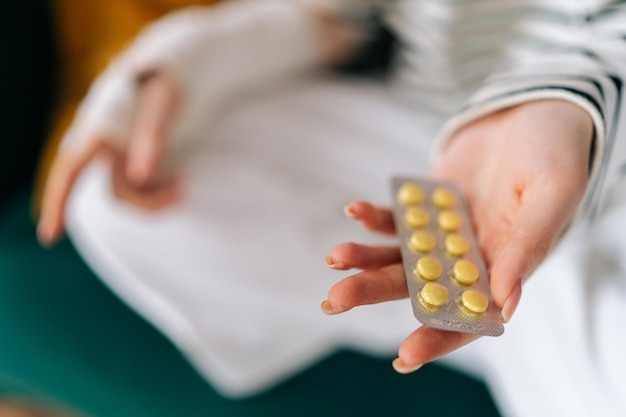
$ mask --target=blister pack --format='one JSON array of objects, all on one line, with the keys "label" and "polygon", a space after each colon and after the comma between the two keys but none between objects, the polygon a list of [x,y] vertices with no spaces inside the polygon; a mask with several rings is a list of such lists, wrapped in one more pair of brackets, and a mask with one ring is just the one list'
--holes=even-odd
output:
[{"label": "blister pack", "polygon": [[488,272],[475,237],[467,208],[458,188],[451,183],[439,183],[417,178],[395,177],[392,182],[394,204],[393,213],[400,243],[405,274],[415,317],[424,325],[440,329],[481,335],[498,336],[504,332],[502,316],[491,295]]}]

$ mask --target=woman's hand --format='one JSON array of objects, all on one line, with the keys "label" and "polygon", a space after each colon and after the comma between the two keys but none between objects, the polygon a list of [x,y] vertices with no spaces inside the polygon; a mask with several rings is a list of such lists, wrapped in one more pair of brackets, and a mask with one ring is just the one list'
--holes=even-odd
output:
[{"label": "woman's hand", "polygon": [[[564,101],[546,100],[531,102],[497,112],[470,123],[453,136],[431,174],[433,180],[453,182],[459,186],[467,199],[478,240],[490,272],[492,294],[502,313],[504,321],[510,320],[521,298],[522,284],[545,258],[564,230],[572,220],[581,201],[586,187],[594,126],[587,113],[578,106]],[[369,247],[352,243],[337,245],[326,260],[327,264],[336,269],[358,268],[365,270],[344,279],[330,289],[327,300],[322,303],[322,310],[328,314],[336,314],[360,305],[370,304],[407,297],[408,293],[398,248]],[[408,336],[399,348],[399,357],[392,363],[398,372],[410,372],[474,340],[478,336],[421,327]],[[363,202],[354,202],[347,207],[346,212],[370,230],[389,234],[394,232],[391,212]]]},{"label": "woman's hand", "polygon": [[38,236],[41,243],[48,246],[53,244],[63,235],[65,209],[70,194],[81,172],[95,159],[106,158],[111,161],[112,173],[111,183],[114,195],[119,199],[151,211],[160,209],[178,201],[181,195],[181,186],[179,178],[157,179],[157,173],[163,160],[168,129],[176,112],[179,100],[177,87],[173,81],[162,75],[156,74],[147,79],[138,87],[136,108],[127,140],[128,145],[124,150],[115,145],[116,140],[105,135],[94,133],[84,138],[78,138],[60,149],[51,169],[44,191],[41,214],[38,226]]}]

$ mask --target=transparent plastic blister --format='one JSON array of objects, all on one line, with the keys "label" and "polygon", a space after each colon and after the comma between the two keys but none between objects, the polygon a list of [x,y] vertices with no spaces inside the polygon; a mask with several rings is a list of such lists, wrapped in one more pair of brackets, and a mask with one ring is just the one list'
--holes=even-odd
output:
[{"label": "transparent plastic blister", "polygon": [[404,269],[414,314],[418,321],[427,326],[440,329],[481,335],[496,336],[503,334],[504,329],[501,312],[491,296],[488,272],[473,231],[469,212],[458,188],[451,183],[440,183],[418,178],[394,177],[392,183],[394,205],[393,212],[402,254]]}]

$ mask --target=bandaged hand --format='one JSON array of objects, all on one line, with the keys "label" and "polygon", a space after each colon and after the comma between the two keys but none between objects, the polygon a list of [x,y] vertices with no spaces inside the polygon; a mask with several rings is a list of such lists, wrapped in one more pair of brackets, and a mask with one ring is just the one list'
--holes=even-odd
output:
[{"label": "bandaged hand", "polygon": [[318,65],[334,64],[358,46],[359,36],[355,31],[325,12],[307,7],[306,2],[278,0],[248,1],[230,1],[213,7],[193,8],[171,14],[147,27],[93,84],[64,139],[45,186],[38,230],[39,241],[46,245],[54,244],[63,234],[65,209],[74,184],[86,166],[96,159],[105,158],[111,162],[111,182],[114,195],[119,199],[148,210],[159,210],[180,200],[182,192],[181,181],[177,170],[181,161],[171,162],[172,148],[176,148],[179,159],[192,152],[195,145],[207,136],[206,126],[217,117],[226,100],[256,88],[262,87]]},{"label": "bandaged hand", "polygon": [[[586,189],[593,133],[593,124],[588,114],[579,107],[566,101],[546,100],[529,102],[488,115],[465,126],[454,134],[430,175],[435,180],[455,182],[467,199],[478,240],[490,272],[491,290],[495,301],[501,309],[504,321],[509,321],[517,307],[522,293],[522,285],[545,258],[574,218]],[[325,314],[338,314],[358,306],[405,298],[408,294],[399,247],[373,247],[352,243],[344,243],[333,248],[325,263],[337,270],[359,269],[363,270],[342,280],[329,289],[328,298],[321,304]],[[398,372],[408,373],[476,339],[475,335],[444,331],[422,326],[409,335],[402,343],[393,365]],[[392,235],[395,231],[391,211],[365,202],[354,202],[346,207],[346,213],[372,231]]]},{"label": "bandaged hand", "polygon": [[[96,159],[108,159],[111,166],[111,186],[113,194],[119,199],[150,211],[158,210],[178,201],[181,195],[181,183],[179,175],[159,176],[159,168],[164,157],[168,129],[178,107],[178,89],[173,81],[162,75],[154,75],[137,85],[137,91],[128,133],[124,135],[122,143],[119,136],[106,129],[80,132],[80,137],[73,137],[63,144],[52,166],[44,192],[38,228],[38,236],[43,245],[50,245],[56,242],[63,234],[65,210],[69,196],[76,181],[83,169]],[[79,135],[79,131],[75,130],[69,134]]]}]

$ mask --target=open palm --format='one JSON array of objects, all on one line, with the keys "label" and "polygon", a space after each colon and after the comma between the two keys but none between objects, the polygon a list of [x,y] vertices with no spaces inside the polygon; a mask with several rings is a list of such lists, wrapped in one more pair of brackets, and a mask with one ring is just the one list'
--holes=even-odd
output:
[{"label": "open palm", "polygon": [[[502,309],[503,320],[508,321],[517,307],[522,291],[522,284],[544,259],[573,218],[585,192],[594,125],[587,113],[574,104],[556,100],[546,100],[527,103],[488,115],[465,126],[454,134],[430,175],[432,179],[453,182],[459,186],[467,199],[478,240],[490,271],[492,293],[495,301]],[[360,305],[377,303],[407,297],[408,293],[398,247],[370,247],[353,243],[344,243],[335,247],[325,262],[335,269],[359,268],[364,270],[342,280],[331,288],[321,308],[328,314],[336,314]],[[423,364],[438,358],[474,340],[478,336],[434,329],[422,326],[408,336],[399,348],[399,356],[393,364],[397,371],[405,373],[417,369]],[[363,223],[366,228],[388,234],[395,233],[391,212],[364,202],[354,202],[346,208],[347,214]]]}]

